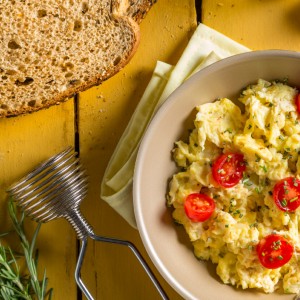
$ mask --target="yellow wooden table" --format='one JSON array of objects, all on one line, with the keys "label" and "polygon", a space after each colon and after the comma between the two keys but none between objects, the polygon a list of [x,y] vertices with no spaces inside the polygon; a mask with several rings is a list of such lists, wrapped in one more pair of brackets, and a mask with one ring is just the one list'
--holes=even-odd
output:
[{"label": "yellow wooden table", "polygon": [[[152,268],[171,299],[182,299],[164,280],[155,270],[145,251],[138,233],[100,198],[100,185],[104,171],[118,141],[148,83],[157,60],[175,65],[197,25],[196,6],[199,12],[198,20],[252,49],[290,49],[300,51],[300,5],[298,0],[201,0],[162,0],[158,0],[141,25],[141,43],[136,54],[131,61],[121,72],[98,87],[94,87],[63,104],[30,115],[0,120],[0,228],[7,228],[8,220],[6,207],[5,190],[13,182],[29,171],[37,164],[70,145],[77,145],[82,163],[87,170],[90,180],[89,194],[82,204],[82,210],[97,234],[122,238],[132,241],[142,253]],[[96,299],[160,299],[151,282],[131,252],[125,248],[108,244],[90,243],[86,255],[82,272],[83,279]],[[46,268],[50,286],[54,288],[54,299],[80,299],[74,280],[74,274],[78,245],[74,231],[65,220],[57,220],[43,225],[38,238],[38,246],[40,253],[39,265],[42,271]],[[29,222],[28,231],[35,226],[35,222]]]}]

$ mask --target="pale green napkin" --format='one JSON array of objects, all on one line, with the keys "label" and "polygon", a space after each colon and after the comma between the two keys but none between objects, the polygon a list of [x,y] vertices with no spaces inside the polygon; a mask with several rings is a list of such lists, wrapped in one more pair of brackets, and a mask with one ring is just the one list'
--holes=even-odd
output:
[{"label": "pale green napkin", "polygon": [[243,52],[249,51],[249,49],[243,46],[203,24],[200,24],[197,28],[176,66],[172,66],[163,62],[158,61],[152,77],[146,90],[139,103],[108,164],[101,186],[101,198],[104,200],[122,216],[131,225],[136,228],[136,223],[134,215],[132,192],[132,182],[135,162],[140,141],[149,122],[156,111],[169,95],[188,78],[203,68],[223,58]]}]

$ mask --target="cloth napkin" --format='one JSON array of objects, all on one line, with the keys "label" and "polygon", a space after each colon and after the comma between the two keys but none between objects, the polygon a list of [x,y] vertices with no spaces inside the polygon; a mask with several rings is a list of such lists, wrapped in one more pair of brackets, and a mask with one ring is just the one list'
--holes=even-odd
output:
[{"label": "cloth napkin", "polygon": [[140,142],[149,123],[156,111],[172,92],[191,76],[205,67],[221,59],[237,54],[249,51],[249,49],[205,25],[200,23],[194,33],[177,64],[174,66],[158,61],[150,81],[128,125],[118,143],[106,169],[101,186],[101,198],[105,201],[114,209],[132,226],[136,228],[136,223],[134,213],[132,194],[132,187],[135,162]]}]

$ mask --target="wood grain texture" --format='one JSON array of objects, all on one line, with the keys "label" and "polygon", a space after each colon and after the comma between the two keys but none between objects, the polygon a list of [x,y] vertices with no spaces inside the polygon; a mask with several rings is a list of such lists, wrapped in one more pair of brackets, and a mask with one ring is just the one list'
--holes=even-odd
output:
[{"label": "wood grain texture", "polygon": [[300,10],[300,2],[297,0],[291,0],[287,1],[283,0],[219,0],[202,0],[202,22],[207,25],[219,31],[240,43],[254,50],[271,49],[275,49],[300,50],[300,20],[299,16]]},{"label": "wood grain texture", "polygon": [[[116,212],[100,199],[100,185],[104,171],[111,155],[150,79],[157,60],[175,64],[183,51],[196,27],[195,1],[169,0],[159,0],[153,7],[141,24],[141,43],[137,52],[129,64],[118,74],[100,86],[80,94],[79,105],[79,132],[81,157],[90,177],[90,191],[82,206],[82,210],[93,226],[97,234],[122,238],[132,241],[142,253],[152,267],[171,299],[182,299],[162,278],[154,269],[145,251],[137,231],[129,226]],[[113,245],[91,243],[87,252],[83,272],[83,276],[89,284],[92,294],[98,299],[141,299],[146,300],[161,299],[149,279],[129,249]]]},{"label": "wood grain texture", "polygon": [[[44,160],[62,150],[69,145],[73,145],[74,139],[74,110],[73,101],[71,100],[66,103],[29,115],[0,120],[0,233],[11,227],[7,211],[7,200],[5,191],[12,183],[18,180]],[[49,281],[48,286],[54,288],[54,299],[76,299],[77,295],[77,291],[74,279],[74,274],[76,258],[76,238],[73,230],[68,223],[62,220],[58,220],[42,225],[37,242],[37,247],[39,250],[39,272],[41,280],[45,268]],[[35,222],[28,220],[26,228],[28,236],[32,234],[36,224]]]},{"label": "wood grain texture", "polygon": [[[82,211],[98,234],[132,240],[150,264],[172,300],[182,299],[163,279],[155,270],[146,253],[137,231],[131,227],[100,198],[100,185],[104,171],[117,143],[123,132],[149,81],[157,60],[175,64],[183,51],[196,27],[195,0],[159,0],[150,11],[141,24],[141,43],[136,54],[131,61],[121,72],[98,87],[93,88],[79,95],[78,117],[79,131],[79,146],[81,159],[90,177],[90,187],[88,196],[83,202]],[[38,163],[74,143],[75,134],[74,127],[75,118],[73,100],[61,105],[26,116],[0,120],[0,209],[0,228],[9,226],[6,212],[5,189],[15,180],[29,171]],[[238,42],[252,49],[283,49],[300,50],[300,5],[298,0],[202,0],[201,19],[203,23],[223,33]],[[147,276],[129,249],[114,245],[93,243],[89,244],[82,271],[83,279],[96,299],[150,299],[159,299],[158,294]],[[46,267],[50,286],[54,287],[54,299],[77,299],[77,290],[74,280],[74,270],[76,259],[76,239],[72,229],[63,219],[43,225],[38,244],[41,256],[40,263],[41,269]],[[29,230],[36,225],[29,221],[26,226]]]}]

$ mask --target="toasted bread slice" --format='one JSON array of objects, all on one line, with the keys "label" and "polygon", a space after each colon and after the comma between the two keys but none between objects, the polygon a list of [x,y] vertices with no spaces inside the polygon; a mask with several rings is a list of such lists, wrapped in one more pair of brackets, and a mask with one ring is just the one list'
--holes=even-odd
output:
[{"label": "toasted bread slice", "polygon": [[[63,101],[76,93],[98,84],[110,77],[123,68],[136,51],[139,41],[139,26],[133,18],[131,11],[147,10],[151,1],[135,1],[137,5],[130,6],[128,0],[86,0],[81,1],[69,0],[23,0],[19,1],[3,0],[0,5],[0,117],[13,116],[38,110]],[[139,13],[136,13],[136,20],[140,21]]]}]

